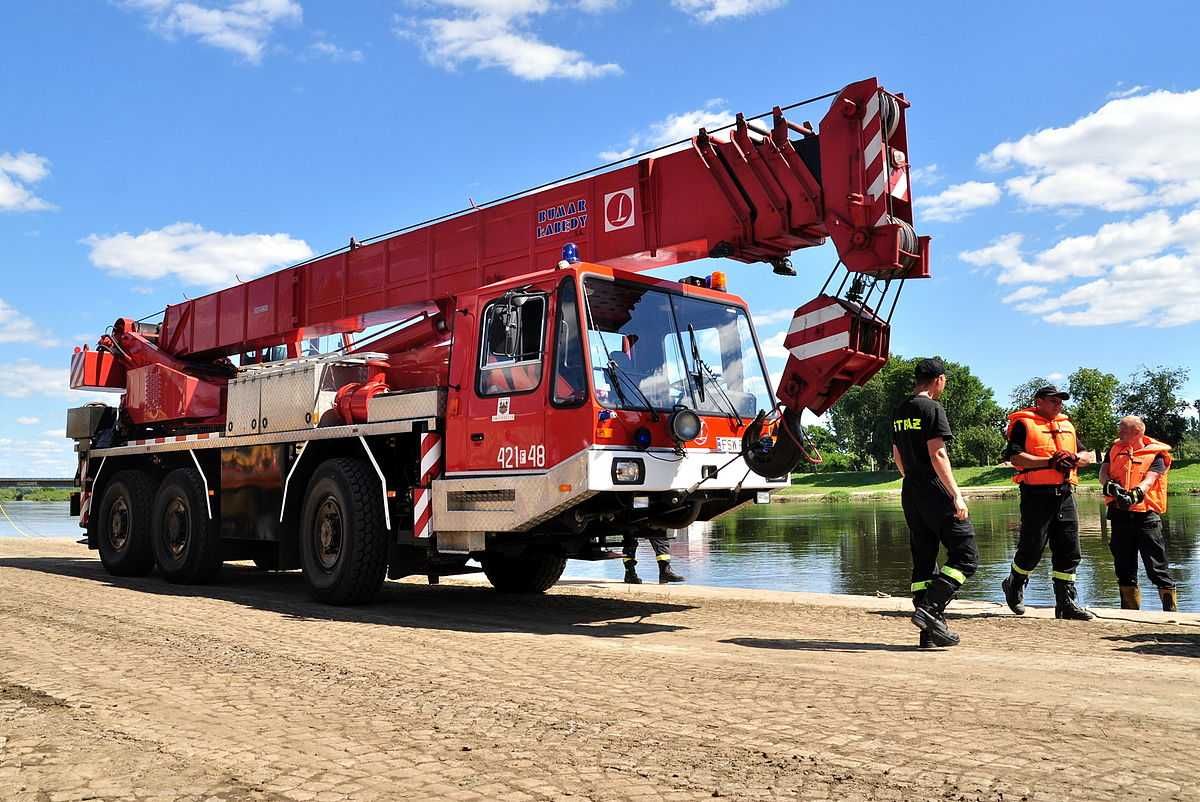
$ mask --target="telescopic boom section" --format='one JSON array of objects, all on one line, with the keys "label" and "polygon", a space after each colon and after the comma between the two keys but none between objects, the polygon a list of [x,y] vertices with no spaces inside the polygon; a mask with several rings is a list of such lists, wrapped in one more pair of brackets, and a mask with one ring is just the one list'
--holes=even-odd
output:
[{"label": "telescopic boom section", "polygon": [[172,356],[203,361],[275,345],[295,345],[307,337],[362,330],[365,320],[386,318],[379,313],[394,311],[393,320],[432,301],[442,306],[456,294],[556,265],[566,241],[577,244],[580,260],[640,271],[712,256],[747,262],[767,261],[786,273],[789,253],[833,239],[842,262],[852,271],[898,277],[928,276],[928,239],[913,234],[904,119],[905,101],[882,90],[873,78],[847,86],[838,96],[817,131],[787,121],[777,108],[769,129],[741,120],[726,137],[701,131],[685,149],[482,208],[328,256],[167,308],[157,346]]}]

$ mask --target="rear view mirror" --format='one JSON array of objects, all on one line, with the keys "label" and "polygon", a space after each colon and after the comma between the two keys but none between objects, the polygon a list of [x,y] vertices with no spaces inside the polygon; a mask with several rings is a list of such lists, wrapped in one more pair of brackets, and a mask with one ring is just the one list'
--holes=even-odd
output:
[{"label": "rear view mirror", "polygon": [[493,356],[505,358],[515,358],[517,349],[517,315],[516,310],[512,305],[496,306],[489,322],[487,335],[488,341],[488,350]]}]

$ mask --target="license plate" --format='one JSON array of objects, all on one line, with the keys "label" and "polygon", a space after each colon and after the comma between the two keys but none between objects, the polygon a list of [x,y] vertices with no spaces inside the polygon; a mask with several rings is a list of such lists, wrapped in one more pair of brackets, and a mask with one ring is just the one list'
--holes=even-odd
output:
[{"label": "license plate", "polygon": [[717,451],[723,453],[737,453],[741,451],[742,447],[742,443],[740,438],[726,437],[717,437]]}]

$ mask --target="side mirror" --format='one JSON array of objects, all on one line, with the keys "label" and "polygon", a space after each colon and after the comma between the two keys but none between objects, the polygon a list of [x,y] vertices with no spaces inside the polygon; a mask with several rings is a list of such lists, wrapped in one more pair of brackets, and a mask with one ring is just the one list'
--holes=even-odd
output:
[{"label": "side mirror", "polygon": [[512,306],[507,304],[496,308],[489,322],[487,337],[489,352],[494,356],[506,358],[515,358],[517,349],[518,330],[516,309]]}]

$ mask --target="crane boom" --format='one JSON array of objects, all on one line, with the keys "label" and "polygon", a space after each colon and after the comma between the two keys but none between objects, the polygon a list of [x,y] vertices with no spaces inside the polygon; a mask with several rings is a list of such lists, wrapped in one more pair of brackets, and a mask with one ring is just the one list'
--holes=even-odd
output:
[{"label": "crane boom", "polygon": [[166,308],[158,346],[173,357],[206,360],[276,345],[295,344],[308,337],[361,330],[365,319],[399,318],[404,311],[486,285],[554,266],[566,241],[574,242],[582,260],[637,272],[712,256],[747,262],[768,262],[785,272],[788,254],[833,239],[842,262],[853,271],[908,277],[928,276],[928,239],[913,234],[903,98],[883,91],[874,78],[846,86],[838,95],[817,131],[787,121],[777,107],[768,131],[739,118],[728,138],[699,131],[686,148],[483,208],[330,255]]}]

